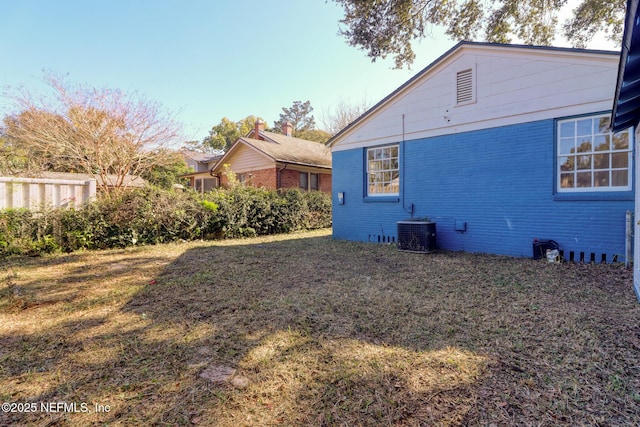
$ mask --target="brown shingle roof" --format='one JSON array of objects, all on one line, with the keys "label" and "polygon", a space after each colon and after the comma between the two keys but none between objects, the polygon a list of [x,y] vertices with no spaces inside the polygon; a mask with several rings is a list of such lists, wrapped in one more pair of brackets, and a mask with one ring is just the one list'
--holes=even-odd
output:
[{"label": "brown shingle roof", "polygon": [[188,150],[182,150],[181,153],[185,158],[188,158],[196,162],[203,163],[207,163],[215,160],[221,157],[223,155],[220,153],[204,153]]},{"label": "brown shingle roof", "polygon": [[329,148],[324,144],[270,132],[262,131],[259,134],[267,140],[260,140],[246,137],[240,138],[240,141],[260,151],[275,161],[279,162],[290,163],[327,168],[331,168],[331,153]]}]

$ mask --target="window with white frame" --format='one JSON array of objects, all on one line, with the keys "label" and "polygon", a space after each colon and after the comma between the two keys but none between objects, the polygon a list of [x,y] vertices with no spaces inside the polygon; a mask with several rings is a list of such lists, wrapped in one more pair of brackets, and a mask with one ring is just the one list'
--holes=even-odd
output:
[{"label": "window with white frame", "polygon": [[557,123],[557,192],[603,191],[622,191],[631,190],[633,133],[631,129],[614,134],[609,130],[610,120],[609,114],[560,120]]},{"label": "window with white frame", "polygon": [[367,149],[367,196],[392,196],[399,195],[399,145],[387,146]]},{"label": "window with white frame", "polygon": [[194,180],[195,190],[202,193],[210,191],[215,188],[219,187],[217,178],[195,178]]}]

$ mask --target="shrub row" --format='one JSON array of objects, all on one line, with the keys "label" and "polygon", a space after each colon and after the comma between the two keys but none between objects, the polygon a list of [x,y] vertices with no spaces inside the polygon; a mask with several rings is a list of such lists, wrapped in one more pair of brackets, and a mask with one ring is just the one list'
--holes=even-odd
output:
[{"label": "shrub row", "polygon": [[190,240],[254,236],[328,227],[331,223],[331,196],[318,192],[303,192],[296,189],[277,191],[238,186],[230,189],[221,189],[202,195],[193,191],[177,192],[150,187],[103,195],[93,202],[79,209],[51,209],[40,212],[34,212],[23,209],[12,209],[0,211],[0,255],[15,254],[26,254],[35,255],[45,252],[63,251],[68,252],[80,249],[99,249],[129,246],[139,244],[154,244],[179,240]]}]

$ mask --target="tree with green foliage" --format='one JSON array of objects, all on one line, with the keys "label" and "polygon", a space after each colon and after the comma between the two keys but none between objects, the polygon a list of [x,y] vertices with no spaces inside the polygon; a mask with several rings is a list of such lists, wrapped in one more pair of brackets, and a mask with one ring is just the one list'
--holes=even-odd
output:
[{"label": "tree with green foliage", "polygon": [[237,123],[224,116],[218,125],[214,125],[210,131],[208,136],[204,138],[203,143],[204,146],[212,149],[225,150],[229,148],[239,137],[239,132],[237,127]]},{"label": "tree with green foliage", "polygon": [[15,146],[6,138],[0,134],[0,175],[12,175],[27,170],[30,163],[29,160],[29,154],[24,148]]},{"label": "tree with green foliage", "polygon": [[271,130],[276,133],[282,133],[282,128],[285,123],[290,123],[292,126],[292,136],[306,140],[324,143],[331,137],[330,133],[316,128],[315,117],[311,114],[313,111],[310,101],[303,102],[301,101],[295,101],[290,108],[283,107],[278,121],[274,122],[274,128]]},{"label": "tree with green foliage", "polygon": [[577,47],[585,47],[595,34],[603,32],[612,40],[619,41],[622,35],[626,0],[582,0],[579,6],[573,10],[573,17],[561,24],[558,17],[560,10],[568,4],[567,0],[452,0],[437,1],[429,0],[380,0],[372,1],[350,0],[333,0],[344,8],[344,18],[339,22],[343,25],[340,31],[350,45],[364,50],[372,60],[393,56],[396,68],[411,65],[415,57],[411,42],[425,37],[433,26],[444,26],[447,35],[455,40],[482,40],[490,42],[510,43],[515,39],[522,43],[533,45],[550,45],[562,26],[562,34]]},{"label": "tree with green foliage", "polygon": [[191,151],[201,153],[205,153],[213,151],[213,148],[209,147],[204,144],[203,140],[190,140],[182,142],[180,146],[182,150]]},{"label": "tree with green foliage", "polygon": [[294,131],[291,135],[297,138],[304,139],[309,141],[313,141],[321,143],[325,143],[329,140],[332,135],[328,132],[318,129],[311,129],[309,130]]},{"label": "tree with green foliage", "polygon": [[[289,122],[293,125],[292,135],[299,138],[324,143],[332,136],[328,132],[315,128],[315,120],[312,114],[313,108],[309,101],[303,102],[296,100],[290,108],[282,108],[283,113],[280,114],[280,119],[274,123],[274,128],[268,130],[275,133],[282,133],[282,124]],[[265,122],[260,116],[250,115],[243,119],[238,121],[233,121],[224,116],[218,125],[213,126],[208,136],[203,139],[202,146],[208,149],[228,150],[239,138],[247,135],[255,127],[255,123],[259,120]]]},{"label": "tree with green foliage", "polygon": [[167,150],[166,157],[166,161],[162,164],[156,165],[141,175],[145,180],[151,184],[164,189],[171,189],[174,184],[188,185],[188,179],[179,177],[180,175],[188,173],[191,171],[187,165],[182,154],[173,150]]},{"label": "tree with green foliage", "polygon": [[219,124],[213,126],[208,135],[203,141],[203,145],[208,148],[226,151],[229,148],[241,137],[246,136],[254,127],[255,121],[260,120],[265,121],[261,118],[253,115],[250,115],[239,121],[233,121],[226,117],[222,118]]},{"label": "tree with green foliage", "polygon": [[292,124],[293,128],[293,134],[295,137],[297,133],[303,131],[307,131],[315,129],[315,117],[312,115],[313,109],[309,100],[305,102],[295,100],[290,108],[283,107],[282,112],[279,116],[279,120],[274,122],[274,132],[281,132],[283,125],[288,122]]}]

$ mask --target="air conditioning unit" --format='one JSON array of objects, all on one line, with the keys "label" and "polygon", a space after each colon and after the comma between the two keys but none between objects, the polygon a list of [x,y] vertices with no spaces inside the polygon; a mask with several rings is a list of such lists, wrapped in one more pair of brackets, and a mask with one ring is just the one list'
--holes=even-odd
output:
[{"label": "air conditioning unit", "polygon": [[397,246],[399,250],[404,251],[422,253],[428,253],[436,250],[436,223],[425,220],[414,220],[411,219],[397,222],[397,231],[398,241]]}]

